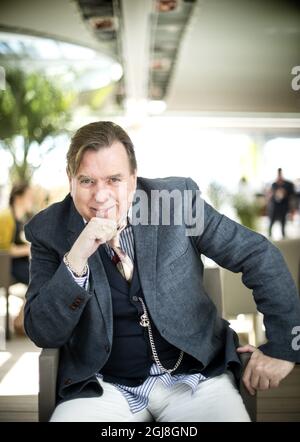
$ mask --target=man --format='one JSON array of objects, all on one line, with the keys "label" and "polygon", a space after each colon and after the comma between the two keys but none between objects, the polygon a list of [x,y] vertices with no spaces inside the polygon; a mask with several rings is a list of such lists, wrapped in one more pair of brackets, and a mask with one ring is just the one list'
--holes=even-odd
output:
[{"label": "man", "polygon": [[[240,365],[235,334],[226,321],[217,317],[216,308],[203,290],[201,252],[221,265],[235,272],[242,271],[245,284],[252,289],[259,309],[265,316],[268,342],[259,349],[249,346],[239,348],[238,352],[251,351],[252,356],[244,375],[244,382],[250,392],[276,387],[300,359],[299,351],[292,348],[292,329],[300,323],[300,305],[295,285],[278,250],[262,236],[254,233],[220,214],[199,198],[198,188],[191,179],[180,178],[152,179],[137,178],[137,167],[132,142],[124,130],[110,122],[95,122],[80,128],[72,139],[67,158],[67,169],[71,193],[61,202],[53,205],[36,216],[26,227],[26,237],[32,243],[31,279],[25,312],[25,328],[30,337],[39,347],[60,347],[60,361],[58,379],[58,404],[51,421],[248,421],[249,417],[234,383],[234,375],[238,377]],[[172,200],[167,209],[155,205],[158,192],[183,197]],[[166,222],[167,214],[171,215],[170,222]]]},{"label": "man", "polygon": [[269,230],[269,235],[271,238],[273,225],[277,220],[280,222],[281,226],[282,237],[285,238],[285,230],[286,218],[288,213],[291,209],[291,198],[295,195],[295,191],[293,183],[283,178],[282,170],[280,167],[277,172],[278,173],[276,181],[272,184],[271,191],[269,206],[269,215],[270,219]]}]

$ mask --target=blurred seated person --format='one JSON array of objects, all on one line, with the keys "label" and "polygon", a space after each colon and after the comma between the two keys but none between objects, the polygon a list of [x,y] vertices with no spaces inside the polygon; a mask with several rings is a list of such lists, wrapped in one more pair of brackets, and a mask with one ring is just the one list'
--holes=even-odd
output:
[{"label": "blurred seated person", "polygon": [[[8,250],[12,258],[11,271],[11,275],[13,280],[18,283],[22,283],[28,286],[29,280],[29,264],[30,244],[25,240],[23,229],[24,224],[28,219],[28,214],[32,211],[33,203],[33,195],[31,187],[26,183],[20,183],[13,186],[9,199],[9,207],[0,213],[0,250]],[[24,302],[20,311],[14,322],[15,330],[17,334],[24,334],[23,319],[23,315]]]}]

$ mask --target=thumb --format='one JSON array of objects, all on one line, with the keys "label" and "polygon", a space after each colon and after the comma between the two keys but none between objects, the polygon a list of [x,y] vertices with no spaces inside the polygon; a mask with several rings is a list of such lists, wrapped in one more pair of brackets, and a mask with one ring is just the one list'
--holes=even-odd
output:
[{"label": "thumb", "polygon": [[241,353],[250,352],[252,353],[257,350],[257,348],[249,344],[246,345],[241,347],[236,348],[237,352]]}]

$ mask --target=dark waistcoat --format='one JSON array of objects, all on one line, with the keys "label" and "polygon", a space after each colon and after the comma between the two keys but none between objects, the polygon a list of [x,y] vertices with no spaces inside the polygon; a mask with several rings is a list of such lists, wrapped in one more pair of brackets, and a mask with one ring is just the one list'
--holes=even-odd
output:
[{"label": "dark waistcoat", "polygon": [[[111,289],[113,312],[113,342],[111,352],[108,360],[101,370],[104,381],[118,383],[129,386],[136,386],[142,384],[149,375],[151,366],[154,361],[149,340],[148,329],[139,325],[140,317],[143,313],[142,305],[138,298],[142,298],[145,304],[146,304],[140,282],[138,270],[136,262],[134,266],[134,272],[131,285],[124,279],[102,246],[99,250]],[[165,368],[173,368],[175,365],[180,353],[180,349],[178,349],[168,342],[161,336],[154,323],[147,308],[150,319],[153,337],[158,356],[162,364]],[[204,367],[201,363],[193,357],[185,353],[180,366],[171,374],[188,373],[198,373]]]}]

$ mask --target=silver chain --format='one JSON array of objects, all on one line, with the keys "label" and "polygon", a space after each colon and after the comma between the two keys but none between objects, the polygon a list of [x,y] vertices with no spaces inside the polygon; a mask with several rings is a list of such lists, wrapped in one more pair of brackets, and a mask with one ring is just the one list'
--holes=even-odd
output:
[{"label": "silver chain", "polygon": [[154,342],[153,336],[152,334],[152,330],[146,307],[141,297],[137,298],[139,299],[142,305],[144,313],[140,318],[140,325],[144,327],[147,327],[148,329],[149,338],[153,356],[156,363],[164,373],[165,372],[171,373],[175,371],[179,366],[183,358],[184,352],[181,350],[179,357],[175,365],[172,369],[166,369],[161,363],[158,357]]}]

